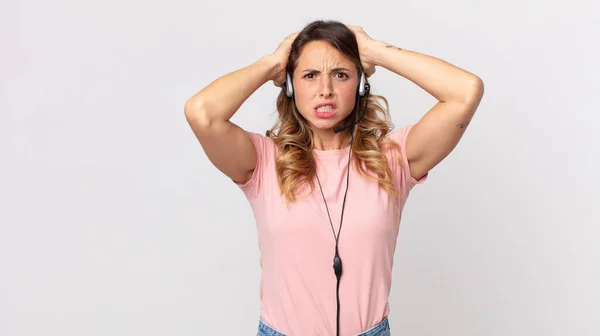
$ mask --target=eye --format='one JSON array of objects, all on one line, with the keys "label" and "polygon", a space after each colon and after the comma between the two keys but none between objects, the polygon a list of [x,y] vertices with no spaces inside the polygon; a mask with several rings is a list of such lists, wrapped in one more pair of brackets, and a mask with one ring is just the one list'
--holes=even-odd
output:
[{"label": "eye", "polygon": [[344,72],[340,72],[336,73],[337,78],[345,79],[349,77],[348,74],[347,74]]},{"label": "eye", "polygon": [[309,73],[305,75],[304,74],[303,78],[307,78],[310,79],[314,78],[314,74],[313,73]]}]

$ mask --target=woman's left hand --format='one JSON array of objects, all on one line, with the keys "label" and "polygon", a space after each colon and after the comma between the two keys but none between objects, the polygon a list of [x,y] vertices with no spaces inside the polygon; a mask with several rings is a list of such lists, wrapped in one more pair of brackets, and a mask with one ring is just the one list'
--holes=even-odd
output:
[{"label": "woman's left hand", "polygon": [[368,51],[370,46],[377,42],[365,33],[362,27],[347,25],[347,26],[355,35],[357,40],[361,61],[365,74],[367,78],[374,74],[376,70],[374,62],[368,58],[369,53]]}]

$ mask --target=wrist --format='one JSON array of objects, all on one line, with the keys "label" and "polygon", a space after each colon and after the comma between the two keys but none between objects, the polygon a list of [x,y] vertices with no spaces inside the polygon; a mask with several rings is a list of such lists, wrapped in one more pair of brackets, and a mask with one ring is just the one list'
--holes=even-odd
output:
[{"label": "wrist", "polygon": [[391,48],[396,48],[385,42],[377,40],[373,40],[368,46],[365,51],[365,60],[370,63],[376,66],[383,66],[383,60],[386,52]]},{"label": "wrist", "polygon": [[257,61],[257,66],[259,66],[264,73],[267,81],[275,79],[282,70],[282,64],[272,55],[266,55],[262,57]]}]

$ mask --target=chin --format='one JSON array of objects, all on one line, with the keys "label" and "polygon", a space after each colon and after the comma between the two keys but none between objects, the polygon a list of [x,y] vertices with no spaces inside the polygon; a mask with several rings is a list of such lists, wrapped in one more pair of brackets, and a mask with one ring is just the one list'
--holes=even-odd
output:
[{"label": "chin", "polygon": [[321,130],[332,130],[340,124],[341,124],[341,120],[325,119],[327,120],[319,119],[316,120],[312,119],[314,120],[309,120],[311,125],[315,128]]},{"label": "chin", "polygon": [[336,114],[336,115],[325,117],[327,118],[322,118],[318,116],[314,115],[310,116],[310,118],[304,118],[308,120],[312,127],[321,130],[332,130],[336,127],[343,125],[344,121],[347,117],[347,115],[342,115]]}]

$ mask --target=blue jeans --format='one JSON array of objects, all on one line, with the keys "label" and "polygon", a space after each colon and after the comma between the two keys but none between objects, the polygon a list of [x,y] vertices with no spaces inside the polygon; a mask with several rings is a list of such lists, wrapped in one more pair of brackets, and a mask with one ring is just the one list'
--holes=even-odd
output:
[{"label": "blue jeans", "polygon": [[[391,336],[388,318],[386,317],[378,324],[368,330],[355,336]],[[265,323],[261,318],[259,323],[257,336],[287,336],[279,332],[270,326]]]}]

